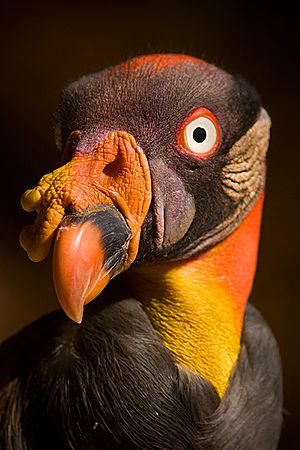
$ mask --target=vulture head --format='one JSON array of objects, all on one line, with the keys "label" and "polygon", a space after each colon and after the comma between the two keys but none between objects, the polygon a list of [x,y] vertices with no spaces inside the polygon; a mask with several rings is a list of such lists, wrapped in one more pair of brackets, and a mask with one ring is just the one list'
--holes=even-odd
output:
[{"label": "vulture head", "polygon": [[210,380],[222,397],[225,391],[231,371],[239,355],[244,311],[254,278],[265,177],[265,159],[268,145],[270,120],[256,92],[247,82],[197,58],[183,55],[157,55],[137,57],[113,67],[84,76],[67,86],[61,94],[55,140],[62,153],[60,166],[40,179],[36,187],[25,192],[21,200],[24,210],[37,212],[35,223],[22,231],[20,241],[32,261],[42,261],[53,246],[53,271],[55,288],[61,305],[68,316],[79,324],[82,320],[85,305],[98,297],[108,282],[122,272],[123,276],[115,278],[127,284],[141,303],[156,331],[177,362]]}]

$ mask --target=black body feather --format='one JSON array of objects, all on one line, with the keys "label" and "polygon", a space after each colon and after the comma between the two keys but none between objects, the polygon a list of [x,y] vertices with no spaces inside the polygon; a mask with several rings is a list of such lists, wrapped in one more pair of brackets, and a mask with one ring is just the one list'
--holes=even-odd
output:
[{"label": "black body feather", "polygon": [[66,450],[153,449],[176,450],[182,449],[231,450],[271,450],[277,448],[281,423],[282,398],[281,371],[277,345],[267,325],[253,306],[249,305],[245,317],[241,353],[230,380],[229,387],[222,400],[209,382],[186,369],[175,364],[169,352],[157,336],[140,303],[133,299],[120,297],[114,293],[115,302],[98,302],[87,309],[83,324],[79,326],[67,319],[62,312],[54,312],[39,320],[5,342],[0,348],[0,358],[7,363],[0,376],[0,450]]}]

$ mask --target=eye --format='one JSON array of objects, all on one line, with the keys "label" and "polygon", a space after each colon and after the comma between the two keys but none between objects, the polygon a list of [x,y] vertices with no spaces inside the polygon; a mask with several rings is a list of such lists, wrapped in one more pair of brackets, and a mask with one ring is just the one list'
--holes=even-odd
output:
[{"label": "eye", "polygon": [[207,108],[199,108],[192,112],[184,122],[179,132],[179,141],[180,147],[186,151],[191,152],[200,157],[206,157],[212,155],[218,147],[220,143],[220,135],[221,137],[220,127],[216,118]]}]

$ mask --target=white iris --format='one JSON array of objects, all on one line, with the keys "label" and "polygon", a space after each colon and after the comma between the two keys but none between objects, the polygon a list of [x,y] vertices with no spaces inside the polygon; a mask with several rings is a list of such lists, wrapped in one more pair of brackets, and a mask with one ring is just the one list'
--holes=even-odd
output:
[{"label": "white iris", "polygon": [[195,153],[200,154],[204,154],[209,152],[214,146],[217,140],[217,131],[215,126],[212,120],[205,116],[201,116],[191,122],[185,127],[184,132],[184,136],[185,142],[189,150]]}]

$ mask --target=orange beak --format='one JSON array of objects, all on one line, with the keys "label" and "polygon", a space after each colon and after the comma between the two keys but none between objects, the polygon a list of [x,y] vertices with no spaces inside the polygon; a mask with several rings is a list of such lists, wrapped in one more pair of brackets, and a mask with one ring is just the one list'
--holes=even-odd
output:
[{"label": "orange beak", "polygon": [[[43,177],[35,188],[25,192],[21,200],[23,208],[28,211],[36,210],[38,215],[34,225],[25,228],[20,235],[20,243],[33,261],[39,261],[46,257],[54,241],[53,264],[54,282],[58,298],[63,309],[70,318],[79,323],[82,319],[84,306],[98,296],[112,277],[129,267],[137,255],[141,229],[151,201],[151,183],[149,167],[145,156],[131,135],[125,132],[116,132],[109,135],[101,142],[90,149],[74,149],[72,159],[62,167]],[[66,147],[65,153],[70,153],[71,135]]]}]

